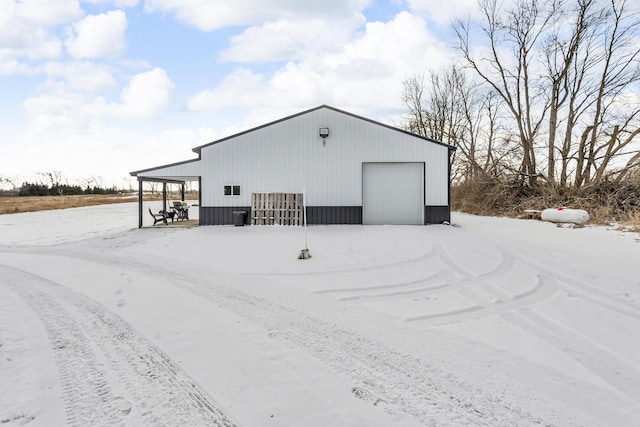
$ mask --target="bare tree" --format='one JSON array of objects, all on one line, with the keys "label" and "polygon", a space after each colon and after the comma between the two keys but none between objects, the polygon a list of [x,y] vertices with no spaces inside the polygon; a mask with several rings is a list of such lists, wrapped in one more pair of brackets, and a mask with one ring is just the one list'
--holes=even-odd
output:
[{"label": "bare tree", "polygon": [[0,190],[15,190],[17,187],[14,181],[7,177],[0,176]]},{"label": "bare tree", "polygon": [[425,108],[423,104],[424,89],[425,85],[424,79],[424,75],[416,75],[406,79],[403,83],[403,88],[402,99],[408,110],[408,116],[404,124],[405,128],[411,132],[426,137],[430,137],[431,129],[427,126],[426,121],[424,116]]},{"label": "bare tree", "polygon": [[615,183],[619,184],[626,179],[634,174],[640,177],[640,151],[639,151],[632,156],[626,164],[624,168],[621,169],[615,178]]},{"label": "bare tree", "polygon": [[594,81],[590,89],[595,95],[589,113],[592,119],[582,132],[577,152],[577,161],[575,179],[575,186],[597,182],[603,178],[612,161],[623,152],[636,138],[640,132],[640,105],[636,102],[627,102],[624,98],[625,92],[640,82],[640,46],[637,41],[640,22],[638,14],[629,12],[626,0],[618,1],[612,0],[609,5],[603,7],[602,12],[603,18],[600,22],[599,32],[594,35],[600,51],[597,70],[599,74],[594,75]]},{"label": "bare tree", "polygon": [[[638,103],[640,75],[640,19],[637,11],[631,9],[627,0],[517,0],[505,8],[496,0],[479,0],[483,18],[478,25],[460,21],[453,25],[458,37],[459,48],[466,65],[502,100],[502,107],[509,114],[495,116],[509,119],[503,126],[515,129],[521,155],[518,170],[523,179],[533,184],[544,169],[546,156],[546,181],[564,187],[570,184],[570,174],[574,175],[572,184],[578,187],[599,181],[606,177],[619,157],[632,154],[629,149],[640,135],[640,107]],[[560,168],[559,177],[555,166],[558,160]]]},{"label": "bare tree", "polygon": [[[536,141],[550,104],[540,77],[536,75],[537,67],[536,54],[544,34],[554,24],[559,4],[557,0],[540,1],[536,0],[517,0],[510,9],[503,10],[497,0],[480,0],[479,4],[484,19],[477,32],[469,23],[458,21],[454,26],[458,38],[459,48],[467,65],[487,84],[498,94],[515,122],[522,151],[520,172],[524,182],[535,183],[538,174],[536,155]],[[479,55],[471,43],[472,39],[476,40],[483,39],[489,47],[486,56]]]},{"label": "bare tree", "polygon": [[37,175],[44,179],[47,184],[51,189],[55,189],[58,193],[58,195],[64,195],[63,185],[65,185],[66,181],[62,172],[58,170],[53,170],[46,172],[38,172]]},{"label": "bare tree", "polygon": [[504,157],[503,143],[503,135],[500,131],[498,117],[501,101],[492,91],[484,89],[469,78],[463,70],[453,64],[450,68],[430,74],[427,84],[423,75],[411,77],[404,82],[405,86],[403,97],[409,111],[404,127],[413,132],[457,147],[458,151],[453,162],[454,177],[465,180],[474,179],[478,177],[499,175]]},{"label": "bare tree", "polygon": [[81,180],[81,182],[82,186],[86,189],[94,189],[92,188],[100,189],[104,188],[103,185],[103,178],[100,176],[92,175],[87,178]]},{"label": "bare tree", "polygon": [[159,184],[160,183],[153,181],[146,181],[145,184],[151,193],[152,194],[154,194],[160,190],[158,190]]},{"label": "bare tree", "polygon": [[[556,26],[549,31],[542,49],[544,53],[549,82],[549,107],[547,156],[547,178],[549,183],[555,183],[556,177],[555,169],[556,163],[556,139],[559,128],[562,109],[568,105],[568,116],[566,122],[566,131],[571,135],[577,119],[576,108],[576,100],[582,85],[585,72],[590,63],[586,60],[590,52],[584,50],[585,41],[594,35],[592,28],[596,28],[598,19],[597,13],[592,13],[595,0],[577,0],[577,11],[572,11],[562,8],[558,9],[558,14],[561,18]],[[571,142],[570,136],[560,151],[562,162],[562,185],[566,185],[566,171]],[[586,61],[578,65],[576,60],[582,52]]]}]

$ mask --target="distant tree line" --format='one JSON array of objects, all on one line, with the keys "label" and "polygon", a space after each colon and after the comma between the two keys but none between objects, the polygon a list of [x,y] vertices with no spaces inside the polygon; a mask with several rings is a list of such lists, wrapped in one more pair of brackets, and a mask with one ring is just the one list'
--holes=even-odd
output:
[{"label": "distant tree line", "polygon": [[13,180],[0,176],[0,195],[7,196],[48,196],[71,195],[96,194],[115,194],[120,191],[115,187],[105,187],[102,182],[102,178],[93,176],[87,179],[81,180],[81,184],[69,184],[60,171],[51,171],[36,173],[37,179],[32,182],[24,182],[19,186],[15,184]]},{"label": "distant tree line", "polygon": [[52,186],[45,184],[24,182],[18,189],[18,196],[47,196],[70,195],[97,194],[115,194],[119,191],[114,187],[110,188],[92,187],[88,186],[84,188],[78,185],[73,185],[61,184]]}]

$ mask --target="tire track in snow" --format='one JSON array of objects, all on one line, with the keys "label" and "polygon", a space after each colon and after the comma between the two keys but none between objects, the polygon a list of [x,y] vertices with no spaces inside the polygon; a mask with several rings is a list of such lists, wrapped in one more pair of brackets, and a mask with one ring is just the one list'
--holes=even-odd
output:
[{"label": "tire track in snow", "polygon": [[524,264],[529,266],[540,272],[557,279],[561,289],[569,294],[574,294],[610,311],[640,320],[640,305],[619,296],[614,295],[588,284],[590,280],[580,280],[579,278],[583,273],[564,264],[563,267],[569,269],[569,272],[556,271],[549,268],[547,264],[535,257],[518,256],[518,260]]},{"label": "tire track in snow", "polygon": [[[449,270],[449,274],[457,274],[461,278],[447,282],[448,286],[437,289],[425,289],[425,294],[452,291],[458,292],[472,302],[472,306],[442,313],[418,315],[405,318],[406,322],[420,322],[424,325],[431,326],[436,326],[478,319],[533,305],[557,295],[560,289],[554,278],[546,275],[536,274],[534,285],[527,290],[514,295],[509,295],[497,285],[493,284],[491,280],[496,279],[514,270],[518,265],[518,258],[501,248],[502,260],[493,270],[476,275],[460,265],[438,244],[434,244],[440,260]],[[493,301],[485,301],[474,293],[473,286],[481,289],[493,299]]]},{"label": "tire track in snow", "polygon": [[439,371],[424,361],[396,351],[380,343],[305,313],[203,278],[193,276],[186,272],[176,272],[157,265],[150,269],[148,264],[115,257],[82,253],[68,253],[65,255],[86,259],[96,263],[134,271],[188,291],[232,312],[265,329],[269,337],[283,340],[305,351],[326,364],[329,368],[352,379],[354,383],[353,391],[355,396],[372,396],[372,403],[391,414],[403,412],[419,420],[423,425],[490,426],[537,425],[551,423],[506,402],[503,398],[492,396],[480,389],[470,387],[450,374]]},{"label": "tire track in snow", "polygon": [[507,301],[499,301],[493,304],[483,305],[479,303],[471,307],[465,308],[444,313],[421,315],[406,318],[405,321],[410,322],[419,321],[428,326],[435,326],[465,321],[481,319],[486,317],[503,313],[527,307],[553,297],[558,294],[558,289],[553,279],[539,276],[537,285],[528,292],[518,295],[512,299]]},{"label": "tire track in snow", "polygon": [[[388,271],[411,264],[416,264],[428,271],[434,270],[435,267],[425,264],[430,260],[439,260],[440,264],[436,270],[425,276],[414,280],[395,283],[363,287],[340,287],[315,291],[314,294],[351,294],[338,299],[338,301],[386,299],[397,298],[403,298],[407,296],[420,296],[451,291],[459,291],[466,286],[472,284],[470,280],[476,276],[463,269],[449,257],[439,243],[433,243],[429,252],[419,257],[408,260],[390,264],[386,264],[370,269],[374,271]],[[483,280],[501,276],[513,269],[515,265],[515,259],[503,252],[503,257],[499,265],[491,271],[479,275]],[[492,293],[499,293],[499,299],[505,299],[509,297],[497,289],[492,289]],[[333,273],[333,271],[318,273],[308,273],[309,277],[321,274],[325,275]],[[459,274],[462,278],[455,277],[455,273]],[[480,286],[488,286],[482,282]]]},{"label": "tire track in snow", "polygon": [[[577,331],[569,328],[564,324],[544,315],[533,309],[529,308],[515,312],[505,313],[501,315],[503,319],[525,331],[534,335],[562,351],[587,368],[597,376],[601,378],[622,393],[627,394],[633,401],[640,402],[640,370],[636,363],[624,360],[598,344],[592,342]],[[630,376],[629,373],[636,373]]]},{"label": "tire track in snow", "polygon": [[[397,283],[356,288],[347,288],[315,291],[314,294],[332,294],[353,293],[356,295],[350,295],[338,298],[337,301],[367,300],[380,298],[383,299],[428,293],[435,290],[445,289],[451,285],[443,281],[447,274],[441,270],[426,277],[414,280]],[[431,284],[438,278],[442,283]]]},{"label": "tire track in snow", "polygon": [[126,414],[117,407],[122,397],[112,389],[94,344],[88,338],[84,332],[59,303],[48,295],[36,289],[31,283],[36,279],[5,268],[0,268],[7,283],[8,288],[22,298],[36,313],[41,320],[50,341],[61,384],[62,398],[65,405],[68,426],[102,425],[122,425]]},{"label": "tire track in snow", "polygon": [[592,287],[588,286],[573,278],[563,275],[557,274],[561,278],[560,285],[568,294],[572,294],[587,300],[609,311],[640,320],[640,307],[633,303],[624,299]]},{"label": "tire track in snow", "polygon": [[428,251],[416,257],[391,263],[356,267],[340,269],[333,269],[316,271],[294,272],[255,272],[241,273],[242,275],[253,276],[312,276],[340,274],[355,272],[370,271],[384,270],[403,266],[419,264],[436,256],[435,245],[433,245]]},{"label": "tire track in snow", "polygon": [[9,267],[0,266],[9,288],[29,304],[40,318],[52,344],[55,361],[59,371],[68,424],[72,426],[133,426],[142,425],[165,426],[235,426],[234,422],[172,361],[162,352],[134,331],[127,323],[98,303],[47,279]]}]

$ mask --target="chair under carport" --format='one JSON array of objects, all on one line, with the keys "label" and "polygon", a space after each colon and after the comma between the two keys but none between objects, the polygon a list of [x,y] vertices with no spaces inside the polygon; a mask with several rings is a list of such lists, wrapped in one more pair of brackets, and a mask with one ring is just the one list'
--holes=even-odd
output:
[{"label": "chair under carport", "polygon": [[185,207],[186,203],[185,198],[185,193],[186,181],[174,179],[161,178],[143,177],[138,176],[138,182],[139,186],[138,193],[138,214],[139,218],[138,225],[139,229],[143,227],[143,221],[144,209],[143,205],[144,199],[144,182],[158,183],[162,183],[162,208],[156,215],[150,208],[149,211],[154,218],[154,226],[159,221],[163,221],[166,225],[166,218],[164,221],[161,219],[158,221],[156,217],[162,215],[166,217],[169,212],[169,209],[174,209],[174,207],[168,207],[168,196],[167,185],[170,184],[178,185],[180,189],[180,201],[173,203],[178,203],[182,206],[180,209],[176,209],[175,216],[179,219],[187,221],[189,220],[188,211]]}]

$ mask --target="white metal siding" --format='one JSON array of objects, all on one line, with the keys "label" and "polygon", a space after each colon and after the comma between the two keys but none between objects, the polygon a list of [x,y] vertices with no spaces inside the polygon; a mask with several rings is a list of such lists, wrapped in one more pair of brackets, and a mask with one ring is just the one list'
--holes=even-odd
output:
[{"label": "white metal siding", "polygon": [[424,189],[424,165],[420,163],[365,163],[363,167],[363,224],[424,224],[424,205],[423,201]]},{"label": "white metal siding", "polygon": [[[370,162],[424,162],[425,205],[444,206],[448,205],[448,148],[383,126],[326,108],[323,108],[201,148],[202,164],[202,206],[249,206],[252,192],[300,192],[305,185],[308,206],[362,206],[362,164]],[[242,193],[240,197],[224,197],[223,185],[240,184]],[[319,127],[329,127],[330,136],[323,142],[318,133]]]}]

